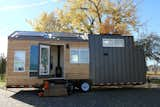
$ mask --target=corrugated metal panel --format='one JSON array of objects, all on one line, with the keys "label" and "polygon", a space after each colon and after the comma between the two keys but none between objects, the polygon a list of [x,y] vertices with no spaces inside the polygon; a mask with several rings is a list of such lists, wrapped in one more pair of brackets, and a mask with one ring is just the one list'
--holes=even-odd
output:
[{"label": "corrugated metal panel", "polygon": [[[94,81],[92,82],[96,84],[109,83],[126,83],[141,82],[145,82],[145,60],[144,55],[142,50],[135,47],[134,46],[133,41],[133,37],[125,36],[106,36],[90,35],[89,38],[90,59],[90,78]],[[123,38],[125,41],[125,47],[102,47],[102,38]]]}]

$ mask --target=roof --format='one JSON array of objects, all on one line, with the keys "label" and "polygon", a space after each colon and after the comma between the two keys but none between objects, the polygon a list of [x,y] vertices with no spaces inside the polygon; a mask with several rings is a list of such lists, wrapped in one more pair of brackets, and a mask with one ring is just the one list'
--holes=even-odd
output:
[{"label": "roof", "polygon": [[13,32],[10,36],[9,34],[8,39],[17,40],[63,40],[67,41],[65,40],[72,41],[88,41],[88,35],[86,34],[79,33],[75,33],[59,32],[43,32],[27,31],[17,31]]}]

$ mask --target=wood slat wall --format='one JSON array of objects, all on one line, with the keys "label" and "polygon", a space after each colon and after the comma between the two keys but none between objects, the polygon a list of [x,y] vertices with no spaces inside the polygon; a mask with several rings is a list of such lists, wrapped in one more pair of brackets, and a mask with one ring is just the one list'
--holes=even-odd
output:
[{"label": "wood slat wall", "polygon": [[[37,77],[31,77],[29,76],[30,60],[30,49],[31,45],[37,45],[40,43],[48,44],[53,45],[53,44],[57,45],[59,44],[64,45],[69,44],[69,48],[79,48],[83,47],[88,48],[88,42],[82,42],[64,41],[44,41],[26,40],[8,40],[8,46],[7,63],[7,85],[29,85],[42,84],[43,80],[41,77],[41,79]],[[70,49],[67,49],[65,45],[64,47],[64,78],[67,79],[88,79],[89,77],[89,64],[70,64]],[[17,50],[22,50],[26,52],[25,72],[14,72],[14,52]]]}]

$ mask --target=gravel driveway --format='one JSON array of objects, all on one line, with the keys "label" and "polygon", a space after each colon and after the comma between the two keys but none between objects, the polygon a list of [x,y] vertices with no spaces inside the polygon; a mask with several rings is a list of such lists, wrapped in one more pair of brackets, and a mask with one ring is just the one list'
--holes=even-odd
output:
[{"label": "gravel driveway", "polygon": [[4,90],[0,89],[0,107],[47,107],[160,107],[160,88],[122,88],[112,88],[108,89],[95,89],[88,93],[82,93],[78,92],[70,96],[64,97],[38,97],[37,95],[38,91],[34,90],[28,90],[22,89],[24,90],[14,89]]}]

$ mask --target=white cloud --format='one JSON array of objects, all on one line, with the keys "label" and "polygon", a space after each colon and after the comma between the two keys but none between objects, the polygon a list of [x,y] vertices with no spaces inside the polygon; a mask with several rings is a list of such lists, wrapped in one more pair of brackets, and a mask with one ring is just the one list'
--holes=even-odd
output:
[{"label": "white cloud", "polygon": [[[0,7],[0,11],[14,10],[17,9],[29,8],[34,7],[41,6],[46,4],[50,2],[48,1],[45,1],[36,3],[26,4],[20,4],[16,5],[6,6]],[[56,1],[58,0],[53,0]]]},{"label": "white cloud", "polygon": [[61,0],[50,0],[53,2],[59,2]]}]

